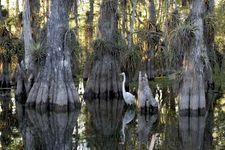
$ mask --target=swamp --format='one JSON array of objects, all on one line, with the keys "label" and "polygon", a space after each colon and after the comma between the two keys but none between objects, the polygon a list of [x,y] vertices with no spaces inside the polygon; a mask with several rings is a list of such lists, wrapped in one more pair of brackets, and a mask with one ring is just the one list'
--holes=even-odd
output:
[{"label": "swamp", "polygon": [[225,0],[0,0],[0,150],[225,150]]}]

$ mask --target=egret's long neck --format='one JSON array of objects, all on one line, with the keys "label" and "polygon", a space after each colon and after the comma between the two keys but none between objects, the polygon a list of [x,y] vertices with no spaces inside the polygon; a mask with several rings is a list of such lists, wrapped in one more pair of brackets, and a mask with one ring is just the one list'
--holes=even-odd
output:
[{"label": "egret's long neck", "polygon": [[124,95],[126,91],[125,90],[125,84],[126,78],[124,74],[123,76],[124,80],[123,78],[122,91]]}]

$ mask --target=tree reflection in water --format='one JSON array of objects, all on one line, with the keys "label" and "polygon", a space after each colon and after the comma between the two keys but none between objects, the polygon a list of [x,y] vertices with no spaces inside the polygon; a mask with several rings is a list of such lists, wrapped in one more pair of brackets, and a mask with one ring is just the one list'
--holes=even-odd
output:
[{"label": "tree reflection in water", "polygon": [[[157,114],[138,114],[138,121],[137,130],[139,146],[140,149],[142,145],[143,146],[147,149],[148,146],[150,146],[151,139],[150,141],[149,138],[151,135],[155,135],[154,134],[154,129],[157,127],[159,119],[159,115]],[[155,136],[153,136],[151,136],[153,137]]]},{"label": "tree reflection in water", "polygon": [[24,149],[27,150],[63,150],[72,149],[72,136],[73,132],[80,110],[69,112],[60,113],[52,112],[40,113],[34,110],[26,110],[22,108],[24,107],[18,104],[17,107],[17,112],[20,125],[19,128],[21,131],[24,144]]},{"label": "tree reflection in water", "polygon": [[192,117],[180,117],[179,120],[179,128],[181,143],[181,149],[186,150],[202,150],[203,148],[204,135],[205,125],[205,117],[203,116],[194,116]]},{"label": "tree reflection in water", "polygon": [[91,100],[86,100],[87,107],[90,114],[91,115],[90,120],[90,131],[92,136],[93,134],[93,137],[87,138],[88,144],[89,142],[90,149],[105,150],[112,150],[121,148],[122,146],[120,143],[120,131],[122,123],[122,117],[124,105],[124,101],[121,99],[93,99]]}]

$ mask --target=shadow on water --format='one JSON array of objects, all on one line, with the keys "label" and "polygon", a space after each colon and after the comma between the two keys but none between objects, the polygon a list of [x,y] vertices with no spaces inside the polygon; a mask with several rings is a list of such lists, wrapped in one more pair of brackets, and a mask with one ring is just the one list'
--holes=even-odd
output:
[{"label": "shadow on water", "polygon": [[80,112],[79,110],[70,112],[60,113],[50,112],[44,113],[40,113],[34,110],[24,109],[24,106],[17,104],[17,112],[19,124],[19,129],[21,132],[23,140],[25,150],[67,150],[72,149],[72,136],[74,128],[76,124],[77,119]]}]

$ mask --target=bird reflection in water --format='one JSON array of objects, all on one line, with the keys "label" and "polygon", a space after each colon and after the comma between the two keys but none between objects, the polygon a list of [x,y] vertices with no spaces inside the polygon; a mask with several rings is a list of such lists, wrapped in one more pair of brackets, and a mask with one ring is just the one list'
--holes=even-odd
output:
[{"label": "bird reflection in water", "polygon": [[127,109],[123,117],[122,123],[122,127],[121,132],[122,133],[121,144],[124,144],[125,142],[125,136],[126,138],[125,133],[125,129],[130,122],[134,119],[135,115],[135,111],[131,109]]}]

